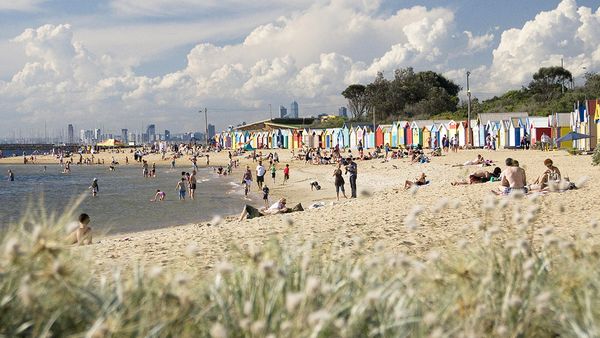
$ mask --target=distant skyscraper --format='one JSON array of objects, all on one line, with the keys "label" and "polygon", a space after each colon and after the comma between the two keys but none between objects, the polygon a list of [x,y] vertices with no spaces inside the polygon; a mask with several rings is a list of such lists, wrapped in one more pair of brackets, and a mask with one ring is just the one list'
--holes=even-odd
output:
[{"label": "distant skyscraper", "polygon": [[295,101],[293,101],[290,106],[290,112],[289,117],[292,118],[298,118],[299,114],[299,107],[297,102]]},{"label": "distant skyscraper", "polygon": [[121,130],[121,137],[122,141],[124,144],[128,144],[129,140],[128,135],[128,129],[125,128]]},{"label": "distant skyscraper", "polygon": [[208,125],[208,137],[209,139],[213,138],[216,134],[216,130],[215,125],[209,124]]},{"label": "distant skyscraper", "polygon": [[338,116],[343,117],[347,117],[347,108],[343,106],[338,109]]},{"label": "distant skyscraper", "polygon": [[152,142],[155,140],[156,130],[156,126],[153,124],[149,124],[151,125],[148,125],[146,133],[147,135],[147,142]]},{"label": "distant skyscraper", "polygon": [[93,136],[94,140],[99,141],[101,141],[101,129],[97,129],[99,128],[95,129],[94,128],[94,132]]},{"label": "distant skyscraper", "polygon": [[68,125],[67,142],[69,144],[73,144],[74,142],[74,128],[72,124],[70,124]]},{"label": "distant skyscraper", "polygon": [[164,135],[165,141],[169,141],[171,139],[171,135],[169,130],[165,130],[164,133]]},{"label": "distant skyscraper", "polygon": [[285,107],[282,105],[280,105],[279,110],[279,117],[282,118],[286,118],[287,116],[287,111],[286,107]]}]

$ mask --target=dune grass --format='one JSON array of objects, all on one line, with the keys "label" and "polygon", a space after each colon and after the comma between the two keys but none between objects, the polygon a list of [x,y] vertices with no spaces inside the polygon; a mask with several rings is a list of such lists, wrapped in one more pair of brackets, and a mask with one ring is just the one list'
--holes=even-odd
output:
[{"label": "dune grass", "polygon": [[[600,269],[595,224],[581,224],[582,238],[564,239],[554,236],[552,228],[536,229],[533,224],[539,210],[534,202],[497,203],[498,199],[489,199],[482,204],[482,221],[476,225],[481,230],[481,241],[474,243],[458,243],[456,250],[440,253],[433,251],[423,260],[391,253],[383,245],[367,251],[357,239],[352,246],[326,251],[315,242],[292,248],[274,239],[259,248],[242,251],[233,263],[223,261],[216,266],[213,272],[198,280],[185,275],[168,273],[156,267],[139,267],[130,272],[115,270],[111,276],[96,276],[88,261],[60,242],[66,227],[73,219],[72,210],[58,216],[41,212],[32,212],[0,234],[0,337],[289,337],[480,337],[489,336],[506,337],[599,336]],[[416,210],[405,222],[416,222],[419,214]],[[405,224],[410,228],[428,226],[424,224]]]}]

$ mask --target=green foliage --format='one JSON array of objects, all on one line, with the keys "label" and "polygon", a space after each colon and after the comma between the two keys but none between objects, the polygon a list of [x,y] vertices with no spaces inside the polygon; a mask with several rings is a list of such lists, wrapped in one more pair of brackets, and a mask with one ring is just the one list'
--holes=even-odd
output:
[{"label": "green foliage", "polygon": [[360,84],[354,84],[347,87],[341,94],[348,100],[348,107],[350,111],[354,118],[362,118],[366,111],[368,107],[369,102],[365,86]]},{"label": "green foliage", "polygon": [[343,127],[344,123],[346,123],[346,119],[344,117],[338,116],[333,116],[335,117],[330,117],[326,120],[322,122],[319,120],[315,120],[315,121],[311,126],[311,128],[319,129],[330,128],[339,128]]},{"label": "green foliage", "polygon": [[[378,247],[373,251],[354,238],[335,249],[316,243],[307,243],[302,247],[286,247],[285,243],[271,241],[261,248],[241,249],[235,263],[220,262],[211,274],[193,280],[185,275],[165,273],[156,268],[138,268],[131,272],[115,272],[109,279],[94,274],[90,263],[60,243],[62,228],[71,218],[69,214],[59,217],[42,213],[29,215],[18,225],[0,234],[0,336],[114,337],[264,337],[272,334],[278,337],[353,337],[488,336],[511,337],[598,336],[600,326],[600,268],[597,263],[596,229],[592,226],[580,228],[589,236],[582,240],[554,237],[551,228],[535,229],[533,221],[540,215],[535,201],[515,200],[510,206],[516,215],[500,216],[507,213],[506,205],[496,207],[494,198],[484,201],[480,230],[482,239],[466,247],[449,248],[443,253],[431,252],[422,260]],[[417,215],[407,215],[408,228],[416,227]]]},{"label": "green foliage", "polygon": [[528,88],[531,92],[535,100],[541,102],[554,99],[560,97],[562,92],[564,91],[573,80],[572,74],[567,70],[562,67],[541,67],[533,76],[533,81],[531,81]]},{"label": "green foliage", "polygon": [[[440,74],[431,71],[427,71],[415,73],[412,68],[396,69],[393,80],[385,79],[382,73],[378,73],[374,81],[366,86],[364,93],[366,100],[365,112],[368,112],[366,118],[372,119],[374,114],[377,121],[393,120],[399,118],[409,118],[415,116],[427,117],[433,114],[456,111],[458,102],[458,94],[460,87]],[[363,93],[361,85],[350,85],[342,94],[348,100],[351,112],[358,107],[357,102],[361,102]],[[362,118],[363,114],[355,114],[354,118]]]}]

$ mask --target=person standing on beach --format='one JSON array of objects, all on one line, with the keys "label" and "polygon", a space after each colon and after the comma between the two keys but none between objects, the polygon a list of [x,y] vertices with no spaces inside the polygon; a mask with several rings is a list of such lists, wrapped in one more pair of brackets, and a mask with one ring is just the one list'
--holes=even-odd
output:
[{"label": "person standing on beach", "polygon": [[262,189],[263,195],[263,200],[265,204],[265,207],[269,207],[269,194],[270,190],[269,189],[265,184]]},{"label": "person standing on beach", "polygon": [[334,183],[336,191],[337,200],[339,201],[339,197],[340,189],[345,199],[346,198],[347,198],[344,187],[345,183],[343,176],[342,177],[341,163],[337,165],[339,166],[335,169],[333,174],[334,178]]},{"label": "person standing on beach", "polygon": [[286,164],[286,165],[283,171],[284,175],[283,184],[285,184],[285,182],[289,180],[289,173],[290,171],[289,164]]},{"label": "person standing on beach", "polygon": [[195,196],[195,193],[197,186],[196,170],[193,170],[193,171],[189,179],[190,198],[191,199],[193,200]]},{"label": "person standing on beach", "polygon": [[246,197],[247,197],[249,191],[250,191],[252,180],[252,174],[249,166],[246,166],[246,170],[244,174],[242,180],[242,184],[243,182],[245,190],[244,192]]},{"label": "person standing on beach", "polygon": [[276,169],[275,162],[273,162],[270,167],[271,176],[273,181],[273,184],[275,184],[276,173]]},{"label": "person standing on beach", "polygon": [[262,161],[259,161],[257,168],[256,166],[257,184],[259,189],[263,189],[262,188],[264,181],[264,177],[266,173],[266,169],[265,168],[262,164]]},{"label": "person standing on beach", "polygon": [[11,169],[8,169],[8,181],[14,181],[14,174]]},{"label": "person standing on beach", "polygon": [[206,166],[208,167],[210,163],[210,159],[209,154],[206,154]]},{"label": "person standing on beach", "polygon": [[99,191],[99,187],[97,178],[94,178],[92,183],[90,187],[89,188],[92,192],[92,196],[95,197],[96,197]]},{"label": "person standing on beach", "polygon": [[176,191],[178,191],[179,200],[185,200],[186,187],[185,178],[181,178],[181,180],[177,183],[176,187]]},{"label": "person standing on beach", "polygon": [[357,196],[357,190],[356,184],[357,176],[357,164],[353,160],[351,156],[348,160],[348,164],[346,167],[346,173],[350,173],[349,180],[350,178],[351,194],[351,198],[356,198]]}]

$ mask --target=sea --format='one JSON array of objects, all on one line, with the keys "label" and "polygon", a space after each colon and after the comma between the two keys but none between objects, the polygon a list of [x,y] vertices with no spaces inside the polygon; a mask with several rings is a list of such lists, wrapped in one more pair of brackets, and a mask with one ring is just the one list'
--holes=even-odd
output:
[{"label": "sea", "polygon": [[[211,169],[200,169],[197,174],[198,184],[195,200],[190,200],[188,195],[185,201],[178,201],[176,185],[181,176],[182,171],[191,172],[191,168],[178,167],[174,169],[166,167],[157,167],[156,178],[143,178],[140,165],[118,165],[115,171],[109,171],[108,166],[83,166],[71,165],[71,174],[63,174],[61,165],[48,165],[0,165],[0,228],[16,222],[30,209],[38,210],[43,209],[47,212],[61,213],[82,195],[84,199],[75,210],[89,214],[92,221],[90,225],[101,233],[111,234],[132,232],[205,221],[209,221],[215,217],[240,214],[245,204],[258,204],[261,198],[256,192],[248,199],[244,197],[243,190],[238,175],[220,176]],[[98,197],[92,197],[89,188],[94,178],[98,178],[99,192]],[[166,192],[166,200],[162,202],[150,202],[158,189]],[[9,168],[15,173],[15,181],[9,182],[7,174]]]}]

